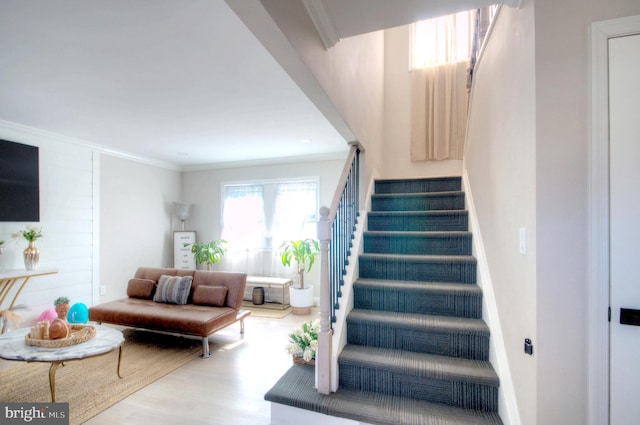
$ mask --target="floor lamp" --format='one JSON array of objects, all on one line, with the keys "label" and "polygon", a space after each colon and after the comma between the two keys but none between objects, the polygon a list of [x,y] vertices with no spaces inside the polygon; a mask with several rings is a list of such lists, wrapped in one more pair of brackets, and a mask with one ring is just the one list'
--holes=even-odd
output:
[{"label": "floor lamp", "polygon": [[184,231],[184,221],[190,217],[192,204],[186,204],[175,202],[174,203],[174,212],[177,218],[179,218],[181,222],[181,230]]}]

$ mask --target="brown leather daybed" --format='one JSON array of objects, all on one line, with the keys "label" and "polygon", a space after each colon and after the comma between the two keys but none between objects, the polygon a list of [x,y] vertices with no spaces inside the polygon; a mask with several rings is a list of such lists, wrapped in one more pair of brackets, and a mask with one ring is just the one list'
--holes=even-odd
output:
[{"label": "brown leather daybed", "polygon": [[244,320],[251,312],[241,309],[247,274],[242,273],[145,267],[140,267],[129,281],[127,289],[127,298],[104,303],[89,308],[89,320],[98,322],[201,337],[203,344],[203,358],[210,357],[208,336],[225,327],[239,321],[244,334]]}]

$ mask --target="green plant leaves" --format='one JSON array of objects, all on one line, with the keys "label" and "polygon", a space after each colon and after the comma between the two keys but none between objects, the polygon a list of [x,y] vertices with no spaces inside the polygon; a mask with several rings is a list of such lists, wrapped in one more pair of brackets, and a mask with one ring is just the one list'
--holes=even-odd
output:
[{"label": "green plant leaves", "polygon": [[224,255],[225,255],[227,250],[224,245],[228,242],[225,240],[213,240],[209,242],[198,242],[193,244],[191,248],[191,252],[194,253],[195,259],[197,264],[208,263],[213,263],[211,264],[219,263]]}]

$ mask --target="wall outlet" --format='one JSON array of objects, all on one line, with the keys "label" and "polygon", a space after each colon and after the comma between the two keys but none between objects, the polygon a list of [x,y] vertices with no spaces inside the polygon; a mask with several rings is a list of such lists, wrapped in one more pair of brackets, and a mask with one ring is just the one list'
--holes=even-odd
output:
[{"label": "wall outlet", "polygon": [[526,235],[526,228],[522,226],[519,230],[519,251],[521,255],[526,255],[527,248]]},{"label": "wall outlet", "polygon": [[101,285],[100,288],[100,295],[106,295],[107,293],[107,286],[105,285]]}]

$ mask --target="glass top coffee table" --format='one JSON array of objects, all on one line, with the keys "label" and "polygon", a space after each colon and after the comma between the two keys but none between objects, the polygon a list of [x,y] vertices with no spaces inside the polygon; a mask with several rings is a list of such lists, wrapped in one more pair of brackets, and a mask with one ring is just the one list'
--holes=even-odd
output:
[{"label": "glass top coffee table", "polygon": [[51,394],[51,401],[55,403],[55,374],[59,366],[65,362],[108,354],[118,348],[117,376],[121,379],[120,368],[124,338],[123,334],[118,330],[100,325],[93,325],[96,329],[96,334],[92,339],[78,344],[56,348],[49,348],[27,345],[24,337],[29,333],[30,328],[19,329],[0,335],[0,359],[33,362],[47,362],[51,363],[49,370],[49,379]]}]

